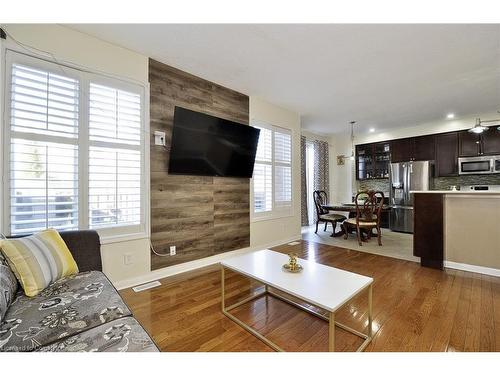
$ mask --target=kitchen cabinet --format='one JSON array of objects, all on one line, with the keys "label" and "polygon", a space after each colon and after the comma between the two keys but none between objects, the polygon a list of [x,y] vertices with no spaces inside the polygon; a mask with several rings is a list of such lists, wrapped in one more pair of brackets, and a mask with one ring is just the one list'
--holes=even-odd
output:
[{"label": "kitchen cabinet", "polygon": [[471,133],[466,130],[432,135],[428,135],[399,139],[383,142],[360,145],[356,145],[356,180],[362,180],[388,177],[389,164],[402,162],[415,161],[435,160],[435,177],[444,177],[458,176],[458,157],[471,157],[485,155],[500,155],[500,132],[496,126],[491,126],[488,130],[480,134]]},{"label": "kitchen cabinet", "polygon": [[497,130],[497,125],[489,128],[490,129],[482,134],[482,153],[485,155],[500,155],[500,130]]},{"label": "kitchen cabinet", "polygon": [[428,136],[422,136],[409,138],[399,139],[391,141],[391,162],[395,163],[398,162],[433,160],[435,160],[435,138],[432,134]]},{"label": "kitchen cabinet", "polygon": [[362,180],[373,179],[388,178],[389,173],[390,155],[390,146],[389,142],[377,142],[379,143],[374,143],[359,145],[356,146],[356,180]]},{"label": "kitchen cabinet", "polygon": [[459,157],[465,157],[478,156],[481,154],[481,150],[480,144],[481,138],[480,134],[471,133],[466,130],[458,132],[459,138]]},{"label": "kitchen cabinet", "polygon": [[393,163],[410,161],[411,155],[411,142],[409,137],[404,139],[398,139],[391,141],[391,162]]},{"label": "kitchen cabinet", "polygon": [[459,132],[459,157],[469,157],[487,155],[500,155],[500,133],[495,125],[487,130],[480,134],[471,133],[466,130]]},{"label": "kitchen cabinet", "polygon": [[436,142],[436,176],[439,177],[458,176],[458,151],[459,137],[457,132],[438,134],[435,138]]},{"label": "kitchen cabinet", "polygon": [[373,148],[371,144],[364,145],[356,145],[356,180],[365,180],[370,178],[370,174],[373,169]]},{"label": "kitchen cabinet", "polygon": [[418,161],[435,160],[435,135],[429,135],[427,136],[421,136],[412,138],[413,142],[412,143],[412,161]]}]

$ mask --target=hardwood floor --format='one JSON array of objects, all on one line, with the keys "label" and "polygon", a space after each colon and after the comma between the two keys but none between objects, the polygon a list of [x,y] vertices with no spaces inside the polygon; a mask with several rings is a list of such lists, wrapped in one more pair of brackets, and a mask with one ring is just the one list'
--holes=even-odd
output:
[{"label": "hardwood floor", "polygon": [[[416,263],[302,240],[298,246],[281,245],[272,249],[283,253],[294,252],[302,258],[373,277],[374,338],[365,351],[500,351],[500,278],[455,270],[441,271],[422,267]],[[273,351],[269,347],[224,316],[220,309],[220,275],[218,267],[213,266],[161,280],[163,286],[137,293],[128,288],[120,292],[135,315],[163,351]],[[236,316],[288,351],[327,351],[327,322],[268,295],[232,310]],[[337,313],[337,319],[359,330],[365,330],[367,322],[367,298],[363,293]],[[229,305],[261,287],[238,275],[227,272],[226,285]],[[336,342],[338,351],[354,351],[362,339],[340,329],[336,329]]]}]

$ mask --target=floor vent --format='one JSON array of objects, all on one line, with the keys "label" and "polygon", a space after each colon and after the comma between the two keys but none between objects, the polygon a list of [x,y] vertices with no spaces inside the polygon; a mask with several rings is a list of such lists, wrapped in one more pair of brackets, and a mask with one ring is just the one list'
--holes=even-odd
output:
[{"label": "floor vent", "polygon": [[139,292],[156,287],[161,285],[162,284],[158,281],[155,281],[151,282],[137,286],[132,288],[135,292]]},{"label": "floor vent", "polygon": [[299,241],[296,241],[288,243],[289,246],[293,246],[298,245],[301,243]]}]

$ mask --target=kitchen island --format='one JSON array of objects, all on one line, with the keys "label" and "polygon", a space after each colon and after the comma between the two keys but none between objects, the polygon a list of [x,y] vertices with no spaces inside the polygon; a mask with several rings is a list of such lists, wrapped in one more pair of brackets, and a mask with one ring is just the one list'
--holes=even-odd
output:
[{"label": "kitchen island", "polygon": [[414,213],[415,226],[414,239],[414,255],[420,257],[422,265],[435,268],[447,267],[500,276],[500,191],[446,191],[413,191],[415,204]]}]

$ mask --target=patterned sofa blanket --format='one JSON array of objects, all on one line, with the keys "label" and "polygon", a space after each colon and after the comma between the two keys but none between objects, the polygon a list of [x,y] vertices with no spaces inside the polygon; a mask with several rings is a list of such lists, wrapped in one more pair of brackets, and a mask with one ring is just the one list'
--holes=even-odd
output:
[{"label": "patterned sofa blanket", "polygon": [[[31,298],[19,293],[14,301],[9,307],[0,326],[0,351],[33,351],[40,347],[49,345],[99,326],[131,315],[130,311],[117,292],[103,273],[98,271],[80,273],[60,280],[52,284],[35,297]],[[129,337],[135,325],[129,322],[125,324],[131,329],[127,335]]]},{"label": "patterned sofa blanket", "polygon": [[48,352],[157,352],[158,350],[156,346],[152,341],[149,336],[135,319],[131,317],[125,317],[104,324],[100,326],[72,336],[47,346],[42,347],[37,351]]}]

